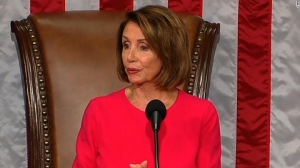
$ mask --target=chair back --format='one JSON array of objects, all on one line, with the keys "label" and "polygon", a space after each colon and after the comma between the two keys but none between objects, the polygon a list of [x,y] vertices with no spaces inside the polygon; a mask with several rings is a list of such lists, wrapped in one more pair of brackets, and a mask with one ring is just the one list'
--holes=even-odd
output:
[{"label": "chair back", "polygon": [[[65,12],[36,14],[30,15],[25,19],[11,22],[11,29],[16,37],[16,43],[19,54],[25,99],[27,131],[28,168],[41,168],[45,167],[66,168],[71,166],[76,154],[75,149],[76,140],[81,123],[83,113],[89,101],[93,98],[100,95],[105,95],[109,93],[121,89],[129,84],[120,81],[117,76],[115,55],[116,45],[116,33],[120,23],[125,19],[125,11],[69,11]],[[190,14],[177,13],[187,25],[191,49],[191,58],[187,56],[193,63],[193,68],[185,83],[180,87],[189,93],[202,98],[207,98],[208,94],[210,77],[215,48],[218,41],[220,29],[219,24],[211,23],[203,21],[201,17]]]}]

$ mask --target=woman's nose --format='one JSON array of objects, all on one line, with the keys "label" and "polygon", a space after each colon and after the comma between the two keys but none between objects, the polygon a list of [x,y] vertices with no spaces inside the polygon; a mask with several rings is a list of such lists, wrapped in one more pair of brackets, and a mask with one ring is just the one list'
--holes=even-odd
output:
[{"label": "woman's nose", "polygon": [[136,57],[137,59],[136,54],[137,54],[135,49],[133,48],[131,48],[128,53],[127,58],[127,59],[129,62],[133,62],[136,61]]}]

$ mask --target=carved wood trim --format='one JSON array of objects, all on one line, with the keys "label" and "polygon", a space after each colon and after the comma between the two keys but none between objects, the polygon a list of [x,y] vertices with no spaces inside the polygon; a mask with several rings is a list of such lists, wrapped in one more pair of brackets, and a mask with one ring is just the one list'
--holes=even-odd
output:
[{"label": "carved wood trim", "polygon": [[209,88],[212,68],[214,56],[214,52],[219,39],[220,28],[220,24],[212,23],[204,21],[198,29],[198,33],[194,48],[192,52],[192,68],[189,79],[187,87],[187,91],[188,93],[201,98],[207,99],[209,94]]},{"label": "carved wood trim", "polygon": [[11,31],[16,34],[17,42],[19,47],[20,54],[19,52],[21,70],[25,75],[22,80],[24,86],[25,108],[26,112],[27,134],[27,146],[28,168],[49,168],[53,167],[52,155],[51,126],[48,108],[48,104],[45,73],[44,71],[39,44],[38,45],[37,35],[31,23],[28,19],[26,19],[19,21],[11,21]]}]

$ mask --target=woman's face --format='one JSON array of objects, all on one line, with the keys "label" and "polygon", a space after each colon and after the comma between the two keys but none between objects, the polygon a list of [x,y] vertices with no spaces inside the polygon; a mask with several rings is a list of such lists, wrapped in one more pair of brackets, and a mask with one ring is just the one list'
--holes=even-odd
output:
[{"label": "woman's face", "polygon": [[124,29],[122,39],[123,48],[122,53],[122,58],[126,73],[127,73],[128,77],[130,83],[140,85],[147,83],[154,83],[156,78],[158,75],[162,67],[162,63],[156,54],[150,47],[143,34],[140,28],[136,23],[132,22],[128,22]]}]

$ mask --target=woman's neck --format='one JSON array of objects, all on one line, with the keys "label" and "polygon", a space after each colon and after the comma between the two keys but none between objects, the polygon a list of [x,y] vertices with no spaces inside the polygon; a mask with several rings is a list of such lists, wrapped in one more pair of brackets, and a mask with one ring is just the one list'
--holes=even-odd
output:
[{"label": "woman's neck", "polygon": [[141,110],[143,110],[144,111],[147,105],[151,100],[156,99],[161,100],[165,105],[167,109],[171,107],[175,102],[177,99],[178,93],[178,89],[176,88],[169,90],[162,90],[155,87],[149,87],[132,85],[128,87],[127,87],[125,92],[127,97],[132,104]]}]

